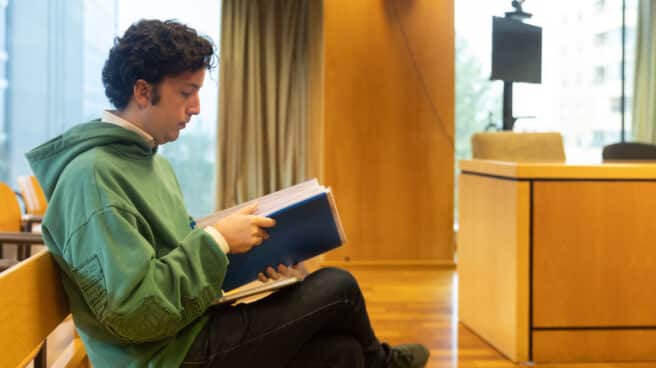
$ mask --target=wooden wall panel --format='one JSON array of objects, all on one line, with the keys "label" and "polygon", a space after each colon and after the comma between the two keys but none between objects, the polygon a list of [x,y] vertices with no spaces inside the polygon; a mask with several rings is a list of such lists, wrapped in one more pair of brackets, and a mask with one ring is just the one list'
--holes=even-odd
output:
[{"label": "wooden wall panel", "polygon": [[324,142],[323,163],[324,183],[333,188],[348,239],[348,244],[326,256],[329,261],[407,261],[411,263],[449,262],[453,261],[453,159],[454,91],[454,29],[452,0],[324,0],[323,14],[324,54]]},{"label": "wooden wall panel", "polygon": [[308,83],[308,106],[307,110],[308,122],[308,141],[307,178],[317,177],[322,183],[324,182],[323,165],[325,149],[324,142],[324,74],[323,51],[323,0],[314,0],[308,2],[308,33],[307,37],[308,45],[307,49]]}]

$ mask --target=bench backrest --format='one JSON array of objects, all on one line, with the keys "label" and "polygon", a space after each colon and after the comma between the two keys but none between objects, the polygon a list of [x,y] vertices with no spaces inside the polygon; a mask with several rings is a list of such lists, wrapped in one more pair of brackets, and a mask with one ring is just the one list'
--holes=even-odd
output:
[{"label": "bench backrest", "polygon": [[0,354],[0,367],[22,367],[34,358],[44,340],[70,313],[66,295],[61,284],[58,268],[52,256],[46,249],[0,274],[0,343],[2,350]]}]

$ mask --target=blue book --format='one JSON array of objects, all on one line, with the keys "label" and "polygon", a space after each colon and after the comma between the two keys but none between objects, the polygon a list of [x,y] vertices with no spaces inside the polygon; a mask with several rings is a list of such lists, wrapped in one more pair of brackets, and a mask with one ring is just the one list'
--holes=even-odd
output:
[{"label": "blue book", "polygon": [[257,275],[269,266],[275,267],[281,263],[290,266],[326,252],[343,244],[345,239],[343,230],[331,191],[321,185],[315,179],[282,190],[226,210],[218,212],[211,216],[199,220],[198,225],[202,227],[207,226],[253,202],[258,202],[256,214],[276,219],[276,226],[266,229],[270,237],[260,245],[253,248],[248,252],[239,254],[228,254],[229,265],[222,288],[228,291],[257,279]]}]

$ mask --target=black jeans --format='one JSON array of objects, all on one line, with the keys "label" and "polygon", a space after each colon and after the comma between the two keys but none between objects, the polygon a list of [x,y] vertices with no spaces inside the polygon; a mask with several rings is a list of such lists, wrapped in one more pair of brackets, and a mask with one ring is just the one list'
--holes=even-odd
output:
[{"label": "black jeans", "polygon": [[339,367],[358,368],[375,368],[382,367],[389,349],[386,344],[380,344],[372,330],[361,292],[356,280],[346,271],[334,268],[325,268],[310,275],[301,283],[281,290],[255,303],[209,309],[210,321],[195,340],[181,367],[210,367],[233,368],[245,367],[290,368],[335,368]]}]

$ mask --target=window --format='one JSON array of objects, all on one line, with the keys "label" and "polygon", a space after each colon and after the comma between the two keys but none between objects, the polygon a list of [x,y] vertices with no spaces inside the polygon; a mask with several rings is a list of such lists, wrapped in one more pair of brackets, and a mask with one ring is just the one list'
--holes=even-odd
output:
[{"label": "window", "polygon": [[606,45],[608,41],[608,33],[604,32],[602,33],[600,33],[595,36],[595,46],[600,47],[602,47]]},{"label": "window", "polygon": [[[515,126],[515,131],[556,131],[563,134],[567,159],[571,161],[601,161],[601,150],[604,145],[619,141],[621,128],[621,114],[618,107],[621,94],[621,22],[622,0],[572,1],[555,0],[551,1],[532,1],[524,3],[524,10],[534,15],[526,22],[543,27],[542,70],[542,84],[514,83],[514,116],[529,116],[534,118],[519,118]],[[491,18],[510,10],[509,1],[492,1],[462,0],[455,3],[456,51],[456,160],[472,157],[469,142],[471,134],[483,130],[490,120],[498,128],[501,124],[502,81],[489,81],[491,57]],[[633,88],[633,72],[637,15],[637,0],[627,1],[625,82],[626,104],[625,121],[631,121],[631,96]]]},{"label": "window", "polygon": [[605,10],[606,6],[606,1],[604,0],[596,0],[596,8],[597,12],[602,12]]},{"label": "window", "polygon": [[7,106],[0,116],[0,137],[4,138],[0,156],[0,179],[14,186],[18,175],[30,174],[30,170],[24,155],[31,148],[59,134],[71,126],[98,116],[101,109],[107,107],[100,76],[100,71],[109,48],[116,33],[117,3],[109,0],[61,1],[36,0],[32,1],[10,1],[6,7],[0,5],[0,10],[7,21],[0,30],[3,40],[8,41],[0,54],[6,55],[7,68],[2,68],[2,85],[6,85],[2,106]]},{"label": "window", "polygon": [[621,112],[621,101],[622,101],[621,97],[611,97],[610,100],[610,112],[616,113]]},{"label": "window", "polygon": [[598,85],[604,84],[604,83],[606,79],[606,67],[602,65],[603,66],[596,66],[594,70],[594,83]]}]

